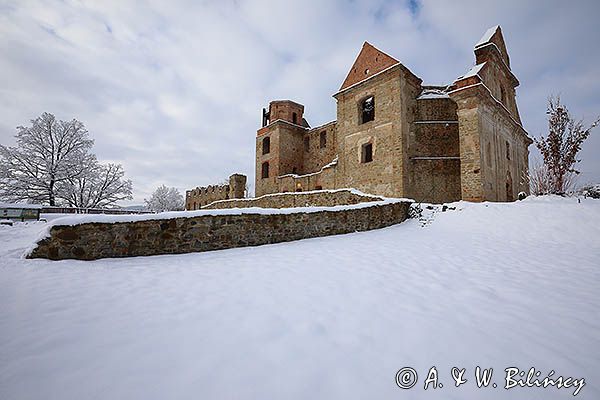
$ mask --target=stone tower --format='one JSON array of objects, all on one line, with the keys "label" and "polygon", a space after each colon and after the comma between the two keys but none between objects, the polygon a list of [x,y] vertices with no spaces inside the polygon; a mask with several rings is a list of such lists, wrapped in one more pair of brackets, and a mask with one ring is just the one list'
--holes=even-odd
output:
[{"label": "stone tower", "polygon": [[257,196],[278,191],[278,177],[283,175],[300,173],[303,169],[303,142],[304,134],[308,125],[303,117],[304,106],[289,100],[279,100],[270,102],[268,112],[263,109],[263,127],[257,131],[256,146],[256,186],[255,191]]},{"label": "stone tower", "polygon": [[234,199],[245,198],[246,182],[246,176],[242,174],[234,174],[229,177],[229,198]]}]

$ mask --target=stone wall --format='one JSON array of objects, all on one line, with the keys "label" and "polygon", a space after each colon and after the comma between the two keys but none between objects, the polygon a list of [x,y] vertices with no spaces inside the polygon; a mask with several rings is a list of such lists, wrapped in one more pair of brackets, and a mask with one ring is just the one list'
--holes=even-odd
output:
[{"label": "stone wall", "polygon": [[320,191],[270,194],[255,198],[235,200],[218,201],[208,205],[203,209],[249,208],[249,207],[272,208],[318,207],[326,207],[356,204],[364,202],[383,201],[383,198],[364,194],[348,189],[342,189],[333,191],[326,190]]},{"label": "stone wall", "polygon": [[[420,201],[439,203],[461,200],[476,201],[513,201],[520,191],[529,192],[523,180],[528,164],[528,146],[532,143],[522,125],[515,97],[519,79],[512,73],[501,28],[497,27],[491,36],[486,34],[474,49],[477,65],[447,86],[422,85],[422,80],[400,63],[368,44],[364,45],[341,88],[334,96],[337,102],[337,117],[335,121],[313,129],[275,121],[257,132],[256,196],[279,192],[345,188],[355,188],[364,192],[389,197],[408,197]],[[374,116],[363,123],[361,106],[364,100],[372,97],[374,101]],[[267,134],[274,145],[272,154],[260,155],[261,142]],[[260,168],[262,162],[269,162],[270,175],[261,179]],[[325,127],[327,138],[326,147],[319,147],[319,136]]]},{"label": "stone wall", "polygon": [[50,236],[38,242],[36,247],[27,258],[46,258],[54,260],[69,259],[91,260],[105,258],[188,253],[276,243],[302,239],[376,229],[399,223],[407,218],[410,201],[387,201],[378,203],[366,203],[362,205],[349,206],[343,209],[327,209],[320,211],[311,211],[300,209],[296,211],[263,214],[255,213],[250,210],[246,213],[225,214],[220,210],[196,211],[192,216],[166,219],[149,219],[126,222],[104,223],[84,223],[77,225],[52,226]]},{"label": "stone wall", "polygon": [[528,168],[528,147],[532,142],[523,128],[492,94],[486,86],[480,83],[471,87],[462,88],[451,94],[458,105],[458,110],[460,137],[461,171],[462,200],[470,201],[514,201],[520,191],[529,193],[529,189],[522,178]]},{"label": "stone wall", "polygon": [[185,206],[186,210],[197,210],[206,205],[215,201],[238,198],[242,198],[245,196],[246,176],[241,174],[234,174],[229,177],[229,184],[225,185],[212,185],[204,187],[197,187],[194,189],[186,191]]},{"label": "stone wall", "polygon": [[410,161],[409,169],[409,196],[417,201],[424,201],[438,203],[457,201],[461,199],[459,129],[456,103],[447,96],[438,95],[431,97],[424,96],[417,101],[419,120],[414,122],[409,138],[408,152]]},{"label": "stone wall", "polygon": [[[255,192],[257,196],[269,193],[274,193],[279,191],[277,177],[286,174],[295,174],[302,173],[303,169],[303,157],[304,145],[303,138],[306,131],[304,127],[295,125],[283,120],[277,120],[258,131],[256,141],[256,173]],[[263,154],[263,141],[268,137],[270,141],[270,152]],[[264,163],[268,163],[268,177],[262,177],[262,167]]]},{"label": "stone wall", "polygon": [[[301,176],[318,173],[336,157],[336,121],[310,129],[300,126],[293,125],[286,121],[279,120],[272,123],[258,131],[256,142],[256,183],[255,190],[257,197],[265,194],[285,191],[308,190],[323,188],[331,189],[335,188],[328,179],[319,184],[313,179],[307,179],[312,183],[303,185],[306,181],[302,180],[299,187],[295,184],[287,185],[279,180],[283,177],[289,175],[296,175]],[[267,178],[262,176],[262,167],[265,162],[269,165]],[[265,153],[263,144],[266,139],[270,142],[269,151]],[[320,140],[323,134],[324,141]]]},{"label": "stone wall", "polygon": [[323,167],[319,172],[302,175],[298,175],[290,174],[277,177],[279,192],[293,192],[312,191],[324,189],[335,189],[339,187],[337,183],[337,157],[333,162]]},{"label": "stone wall", "polygon": [[[350,88],[334,95],[337,101],[337,143],[339,159],[337,168],[338,178],[337,184],[342,187],[353,187],[365,192],[391,197],[408,197],[407,184],[407,138],[412,123],[416,118],[416,98],[421,91],[420,86],[421,81],[402,65],[399,64]],[[360,108],[363,100],[372,96],[374,100],[374,120],[362,124]],[[366,162],[362,159],[363,147],[371,145],[372,151],[372,161]]]},{"label": "stone wall", "polygon": [[[336,155],[336,122],[334,121],[325,125],[311,129],[304,134],[303,165],[303,170],[298,174],[305,174],[318,172],[322,168],[333,160]],[[323,144],[321,138],[322,133],[325,140]]]}]

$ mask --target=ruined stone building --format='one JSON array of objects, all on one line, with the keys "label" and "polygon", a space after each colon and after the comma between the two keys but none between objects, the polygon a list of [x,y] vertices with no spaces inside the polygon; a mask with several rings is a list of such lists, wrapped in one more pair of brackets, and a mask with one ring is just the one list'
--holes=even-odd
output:
[{"label": "ruined stone building", "polygon": [[197,187],[194,189],[186,191],[185,206],[185,210],[196,210],[213,202],[220,200],[237,199],[245,197],[246,189],[246,176],[241,174],[234,174],[229,177],[229,183],[222,185],[212,185],[204,187]]},{"label": "ruined stone building", "polygon": [[263,113],[263,126],[258,130],[256,140],[256,197],[269,193],[341,188],[356,188],[367,193],[392,197],[409,197],[418,201],[445,202],[460,200],[477,201],[513,201],[520,191],[528,193],[528,188],[522,179],[528,167],[528,147],[532,142],[522,125],[515,98],[515,88],[520,84],[512,71],[501,28],[497,26],[487,31],[474,48],[476,65],[447,86],[424,86],[422,80],[397,60],[365,42],[338,93],[333,95],[337,103],[337,120],[312,129],[304,118],[304,106],[289,100],[272,101]]}]

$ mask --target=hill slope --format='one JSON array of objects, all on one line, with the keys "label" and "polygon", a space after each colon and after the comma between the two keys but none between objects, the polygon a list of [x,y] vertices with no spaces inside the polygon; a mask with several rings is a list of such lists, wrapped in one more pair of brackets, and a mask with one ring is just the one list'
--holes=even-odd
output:
[{"label": "hill slope", "polygon": [[[526,371],[535,366],[542,380],[553,369],[556,377],[586,378],[578,398],[600,398],[600,322],[598,318],[600,279],[600,201],[542,197],[515,203],[455,203],[456,209],[433,214],[425,227],[418,219],[381,230],[274,245],[195,254],[102,260],[92,262],[25,260],[19,257],[44,224],[0,226],[0,398],[38,399],[125,398],[253,399],[260,398],[363,399],[368,398],[481,399],[570,399],[575,388],[504,388],[504,368],[517,367]],[[420,378],[416,386],[407,391],[396,387],[395,372],[406,366],[414,367]],[[476,389],[474,367],[494,368],[493,380],[499,387]],[[436,367],[444,388],[423,390],[423,382],[431,366]],[[466,368],[467,383],[455,389],[450,373],[452,367]]]}]

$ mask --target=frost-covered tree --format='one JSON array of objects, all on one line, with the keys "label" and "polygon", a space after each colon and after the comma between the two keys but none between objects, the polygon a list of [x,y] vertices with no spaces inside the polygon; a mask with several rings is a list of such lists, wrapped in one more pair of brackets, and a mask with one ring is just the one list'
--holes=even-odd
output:
[{"label": "frost-covered tree", "polygon": [[0,197],[10,201],[32,201],[56,206],[58,187],[67,180],[76,178],[84,173],[88,160],[90,150],[93,144],[83,123],[75,119],[68,121],[57,120],[54,115],[44,112],[41,116],[31,121],[32,125],[28,127],[18,126],[16,135],[17,147],[9,147],[0,145]]},{"label": "frost-covered tree", "polygon": [[184,210],[184,200],[182,194],[174,187],[169,188],[164,185],[160,185],[153,193],[149,200],[145,200],[147,207],[150,211],[157,212],[169,211]]},{"label": "frost-covered tree", "polygon": [[90,157],[86,166],[85,172],[73,178],[68,179],[61,184],[58,191],[58,196],[67,204],[72,207],[89,208],[100,208],[113,206],[117,201],[132,199],[132,184],[131,180],[125,179],[123,167],[119,164],[110,163],[106,164],[100,164],[94,157]]},{"label": "frost-covered tree", "polygon": [[575,176],[580,173],[574,167],[578,160],[577,155],[581,149],[582,143],[586,140],[590,133],[600,122],[600,117],[586,128],[582,120],[576,121],[569,112],[566,106],[561,103],[559,97],[549,97],[547,110],[549,131],[547,137],[543,136],[535,140],[536,145],[540,151],[543,159],[543,165],[532,171],[532,182],[538,186],[531,189],[534,194],[544,194],[548,193],[561,194],[572,188]]},{"label": "frost-covered tree", "polygon": [[0,198],[10,201],[30,201],[52,205],[64,205],[78,207],[108,207],[118,201],[132,198],[132,185],[130,180],[124,179],[124,171],[120,164],[100,164],[91,152],[93,144],[83,123],[75,119],[68,121],[57,120],[51,113],[45,113],[33,120],[30,127],[17,127],[17,147],[0,146]]}]

